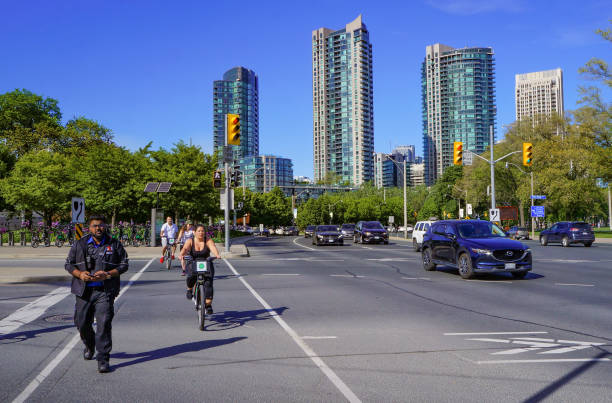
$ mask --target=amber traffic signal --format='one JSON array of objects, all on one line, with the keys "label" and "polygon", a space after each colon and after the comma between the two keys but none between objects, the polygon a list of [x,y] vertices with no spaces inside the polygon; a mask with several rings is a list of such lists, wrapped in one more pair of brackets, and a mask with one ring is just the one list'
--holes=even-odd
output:
[{"label": "amber traffic signal", "polygon": [[227,145],[240,145],[240,116],[237,114],[227,114]]},{"label": "amber traffic signal", "polygon": [[453,164],[456,165],[462,165],[463,163],[463,142],[454,142],[453,149]]},{"label": "amber traffic signal", "polygon": [[523,165],[526,166],[531,166],[533,162],[532,151],[533,147],[532,143],[523,143]]}]

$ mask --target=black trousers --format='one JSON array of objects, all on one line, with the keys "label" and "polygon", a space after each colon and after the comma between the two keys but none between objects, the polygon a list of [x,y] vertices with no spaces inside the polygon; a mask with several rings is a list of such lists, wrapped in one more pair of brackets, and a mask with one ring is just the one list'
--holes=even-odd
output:
[{"label": "black trousers", "polygon": [[[97,357],[98,361],[108,361],[112,347],[112,320],[114,316],[114,297],[108,294],[104,291],[96,288],[87,287],[82,297],[76,297],[74,322],[79,331],[81,339],[86,347],[93,351],[94,346],[98,353]],[[97,323],[96,331],[94,332],[93,327],[94,317]]]},{"label": "black trousers", "polygon": [[[215,270],[214,265],[210,261],[210,274],[206,276],[204,283],[204,295],[205,299],[213,299],[214,292],[213,283]],[[190,260],[186,263],[186,269],[187,275],[186,280],[186,284],[188,288],[192,288],[196,284],[197,278],[197,273],[195,268],[195,264]]]}]

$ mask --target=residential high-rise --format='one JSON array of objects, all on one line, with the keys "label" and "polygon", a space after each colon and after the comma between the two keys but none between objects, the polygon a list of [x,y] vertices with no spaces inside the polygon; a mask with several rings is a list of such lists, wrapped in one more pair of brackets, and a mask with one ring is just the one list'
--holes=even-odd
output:
[{"label": "residential high-rise", "polygon": [[515,75],[515,92],[516,120],[519,121],[528,118],[533,118],[539,115],[545,115],[550,116],[555,113],[563,117],[564,112],[563,87],[563,77],[561,68],[556,68],[558,69]]},{"label": "residential high-rise", "polygon": [[404,146],[399,146],[395,147],[391,153],[391,154],[396,155],[401,155],[410,163],[414,163],[415,161],[415,146],[413,145],[402,145]]},{"label": "residential high-rise", "polygon": [[372,75],[372,47],[369,37],[369,33],[360,16],[342,29],[336,31],[326,28],[321,28],[312,32],[313,88],[313,147],[314,177],[315,181],[324,179],[329,172],[335,174],[341,181],[359,185],[374,178],[373,80]]},{"label": "residential high-rise", "polygon": [[441,44],[426,46],[426,55],[421,68],[422,88],[423,143],[424,150],[425,181],[428,186],[433,184],[442,174],[445,168],[452,165],[453,142],[460,141],[464,143],[464,150],[469,150],[479,154],[485,151],[489,144],[489,126],[495,127],[496,110],[495,103],[494,53],[492,48],[467,48],[457,49]]},{"label": "residential high-rise", "polygon": [[424,185],[425,183],[425,178],[424,173],[425,167],[424,163],[416,163],[411,165],[410,178],[410,180],[411,186],[415,186]]},{"label": "residential high-rise", "polygon": [[263,193],[267,193],[277,186],[286,187],[293,185],[293,165],[291,159],[268,155],[246,157],[241,160],[241,169],[243,172],[244,185],[252,191]]},{"label": "residential high-rise", "polygon": [[227,71],[223,76],[223,80],[214,81],[213,88],[213,133],[214,151],[221,150],[225,143],[225,114],[240,114],[240,124],[241,128],[240,139],[240,146],[234,146],[234,160],[238,162],[243,157],[255,156],[259,154],[259,122],[258,77],[253,71],[244,67],[236,67]]}]

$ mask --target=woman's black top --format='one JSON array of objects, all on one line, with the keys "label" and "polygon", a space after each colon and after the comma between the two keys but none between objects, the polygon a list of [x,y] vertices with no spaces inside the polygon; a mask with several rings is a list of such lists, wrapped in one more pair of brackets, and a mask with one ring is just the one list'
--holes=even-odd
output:
[{"label": "woman's black top", "polygon": [[207,245],[206,246],[207,240],[206,235],[204,238],[204,247],[201,251],[196,251],[195,247],[195,243],[196,239],[192,237],[192,243],[190,253],[190,255],[194,261],[199,261],[206,260],[210,255],[210,251]]}]

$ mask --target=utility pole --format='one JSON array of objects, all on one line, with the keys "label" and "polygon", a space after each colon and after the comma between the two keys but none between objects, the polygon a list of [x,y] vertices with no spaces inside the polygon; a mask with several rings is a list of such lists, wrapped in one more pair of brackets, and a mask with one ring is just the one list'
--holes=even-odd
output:
[{"label": "utility pole", "polygon": [[495,192],[495,177],[494,166],[495,162],[494,157],[494,152],[493,148],[494,144],[493,125],[490,125],[490,169],[491,175],[490,173],[491,179],[491,209],[496,209]]},{"label": "utility pole", "polygon": [[224,215],[225,237],[225,248],[226,252],[230,252],[230,240],[229,217],[230,190],[229,163],[225,157],[226,151],[225,149],[229,148],[228,141],[228,119],[226,114],[225,123],[225,139],[224,160],[225,182],[225,206]]},{"label": "utility pole", "polygon": [[403,195],[403,203],[404,225],[404,235],[405,239],[408,239],[407,222],[407,176],[406,169],[407,167],[406,162],[406,158],[404,155],[404,164],[403,168],[404,170],[403,174],[404,178]]},{"label": "utility pole", "polygon": [[[533,171],[530,172],[531,180],[531,205],[532,209],[530,210],[533,210],[534,202],[534,197],[533,199],[534,191],[534,180]],[[531,227],[532,231],[531,237],[532,241],[535,237],[535,222],[534,217],[531,217]],[[531,216],[531,212],[530,215]]]}]

